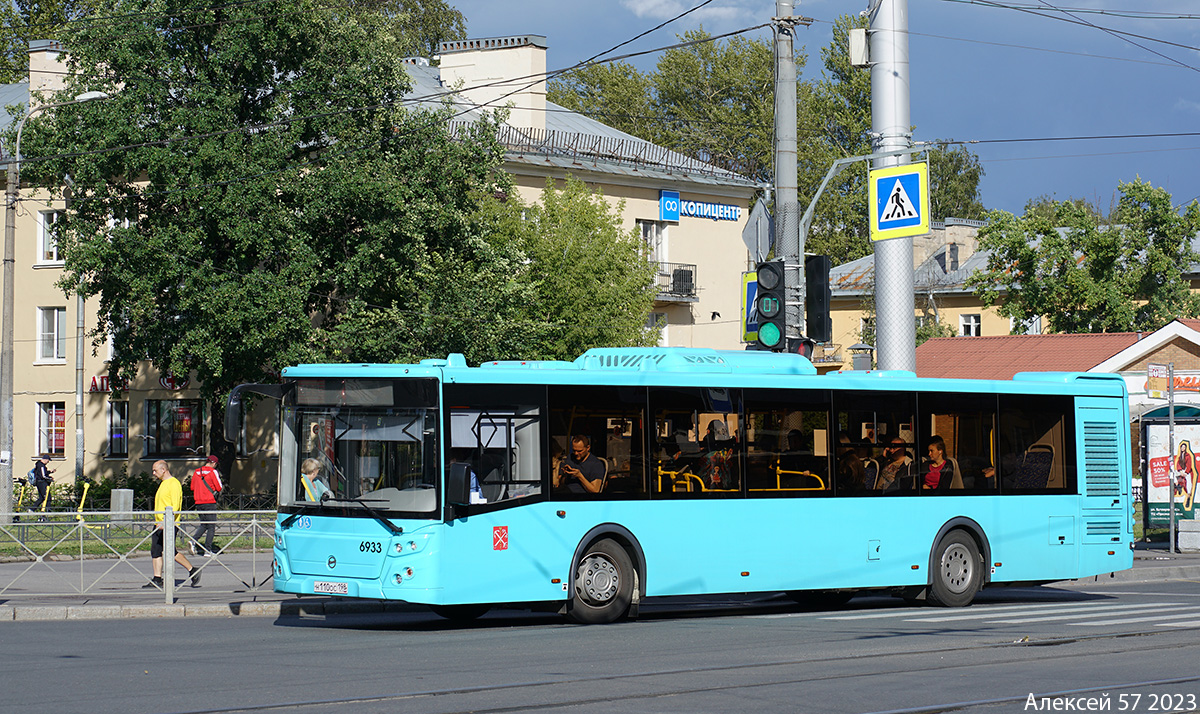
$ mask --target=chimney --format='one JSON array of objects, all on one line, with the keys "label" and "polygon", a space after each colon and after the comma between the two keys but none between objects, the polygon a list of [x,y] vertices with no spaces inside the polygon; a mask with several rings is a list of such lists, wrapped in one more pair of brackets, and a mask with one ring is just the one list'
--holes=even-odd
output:
[{"label": "chimney", "polygon": [[29,44],[29,81],[31,106],[35,101],[31,95],[35,92],[57,92],[64,88],[67,69],[65,61],[67,54],[58,40],[31,40]]},{"label": "chimney", "polygon": [[469,101],[490,110],[511,105],[508,124],[520,128],[544,130],[546,101],[546,37],[533,35],[441,42],[440,68],[441,80],[447,88],[456,90]]}]

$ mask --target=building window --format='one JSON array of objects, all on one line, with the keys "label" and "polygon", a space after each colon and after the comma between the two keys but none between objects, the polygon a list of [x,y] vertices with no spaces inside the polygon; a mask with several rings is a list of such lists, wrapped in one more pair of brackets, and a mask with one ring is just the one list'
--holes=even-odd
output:
[{"label": "building window", "polygon": [[64,330],[66,307],[44,307],[39,309],[39,360],[66,360],[66,335]]},{"label": "building window", "polygon": [[146,437],[145,456],[166,455],[164,456],[198,454],[204,443],[203,427],[204,423],[203,402],[199,400],[146,400]]},{"label": "building window", "polygon": [[1010,317],[1010,333],[1014,334],[1037,335],[1042,334],[1042,320],[1041,316],[1037,316],[1026,321],[1020,322]]},{"label": "building window", "polygon": [[660,329],[658,343],[658,346],[667,346],[667,338],[668,316],[666,312],[650,312],[645,325],[647,330]]},{"label": "building window", "polygon": [[108,408],[108,457],[128,457],[128,401],[110,401]]},{"label": "building window", "polygon": [[667,224],[663,222],[650,220],[638,219],[636,223],[644,244],[646,255],[651,261],[660,263],[667,261],[666,239],[667,235]]},{"label": "building window", "polygon": [[65,402],[60,402],[38,403],[38,433],[37,453],[42,454],[48,454],[61,457],[65,454]]},{"label": "building window", "polygon": [[960,336],[981,336],[981,314],[960,314]]},{"label": "building window", "polygon": [[63,259],[59,252],[57,242],[53,233],[54,226],[63,215],[64,211],[43,211],[38,213],[38,228],[39,244],[38,249],[39,263],[62,263]]}]

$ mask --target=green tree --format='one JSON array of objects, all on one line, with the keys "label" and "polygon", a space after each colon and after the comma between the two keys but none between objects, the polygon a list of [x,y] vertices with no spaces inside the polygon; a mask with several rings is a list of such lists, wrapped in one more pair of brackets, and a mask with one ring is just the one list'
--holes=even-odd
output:
[{"label": "green tree", "polygon": [[600,121],[611,127],[649,141],[661,143],[659,128],[660,120],[653,107],[654,87],[652,76],[641,72],[632,65],[624,62],[590,65],[558,76],[549,83],[547,97],[552,102]]},{"label": "green tree", "polygon": [[1192,294],[1183,273],[1198,257],[1191,244],[1200,229],[1200,206],[1195,202],[1178,212],[1172,206],[1170,193],[1139,180],[1119,185],[1120,195],[1112,224],[1103,223],[1086,202],[1070,201],[1037,204],[1021,218],[999,211],[992,212],[980,234],[980,249],[990,251],[988,266],[967,282],[986,304],[997,306],[999,313],[1022,323],[1043,316],[1051,333],[1108,332],[1157,329],[1175,318],[1200,314],[1200,297]]},{"label": "green tree", "polygon": [[[459,350],[476,360],[490,356],[488,324],[477,311],[481,306],[498,316],[519,315],[525,294],[503,275],[521,256],[486,241],[479,206],[486,197],[505,188],[494,123],[486,120],[459,136],[448,136],[447,113],[414,113],[401,108],[408,81],[401,58],[414,40],[393,35],[395,18],[379,12],[306,0],[210,6],[200,0],[127,0],[113,6],[128,22],[71,25],[63,39],[71,51],[66,95],[104,89],[112,99],[65,107],[30,120],[24,137],[25,177],[54,188],[68,172],[73,177],[75,202],[56,233],[68,268],[62,289],[100,297],[96,342],[111,336],[115,348],[109,375],[118,380],[132,376],[146,357],[163,373],[196,375],[207,398],[218,399],[236,383],[274,379],[286,364],[315,360],[402,360]],[[479,275],[499,280],[484,291]],[[217,430],[222,411],[213,409]]]},{"label": "green tree", "polygon": [[34,40],[60,37],[67,24],[97,15],[105,4],[100,0],[14,0],[0,4],[0,83],[17,83],[28,77],[28,50],[30,41]]},{"label": "green tree", "polygon": [[[605,346],[646,346],[656,344],[659,330],[645,327],[656,293],[655,278],[657,267],[642,253],[643,245],[636,230],[622,230],[620,216],[624,204],[613,207],[581,181],[569,177],[560,189],[550,179],[539,201],[529,206],[511,200],[497,233],[501,240],[519,245],[526,257],[525,273],[534,278],[523,330],[529,335],[529,356],[547,359],[573,359],[589,348]],[[519,213],[524,220],[512,220]]]},{"label": "green tree", "polygon": [[983,220],[987,213],[981,201],[979,187],[984,171],[978,156],[961,145],[951,148],[946,144],[940,144],[928,154],[930,188],[930,213],[935,220],[953,217],[972,220]]},{"label": "green tree", "polygon": [[[13,0],[0,5],[0,74],[0,83],[15,83],[27,76],[28,57],[27,51],[30,40],[64,37],[72,24],[86,22],[90,24],[117,27],[135,27],[144,19],[136,16],[146,10],[105,0]],[[441,41],[464,39],[466,35],[465,19],[458,10],[446,4],[445,0],[384,0],[362,4],[375,10],[385,22],[380,28],[394,35],[402,44],[401,51],[430,58],[437,55]],[[163,5],[156,10],[176,13],[179,23],[187,26],[189,14],[200,8],[183,5]],[[256,14],[265,18],[270,9],[254,10],[255,3],[250,3],[247,16]]]}]

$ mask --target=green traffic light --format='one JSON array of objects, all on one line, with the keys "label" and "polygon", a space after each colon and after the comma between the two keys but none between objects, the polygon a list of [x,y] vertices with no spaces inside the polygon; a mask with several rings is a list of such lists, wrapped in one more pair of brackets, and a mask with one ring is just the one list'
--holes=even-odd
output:
[{"label": "green traffic light", "polygon": [[758,339],[761,344],[767,347],[775,347],[780,343],[782,336],[781,332],[778,326],[772,323],[765,323],[758,326]]}]

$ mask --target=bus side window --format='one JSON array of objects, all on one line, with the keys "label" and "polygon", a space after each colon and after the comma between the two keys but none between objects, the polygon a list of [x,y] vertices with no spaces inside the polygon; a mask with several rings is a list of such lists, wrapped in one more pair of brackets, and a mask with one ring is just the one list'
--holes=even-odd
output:
[{"label": "bus side window", "polygon": [[926,495],[960,495],[968,493],[984,493],[995,491],[997,458],[996,435],[997,402],[995,396],[985,396],[957,393],[920,393],[919,398],[919,422],[923,430],[920,473],[924,476],[928,472],[929,451],[928,446],[931,442],[943,444],[942,456],[948,464],[941,471],[950,480],[943,482],[939,481],[937,488],[923,486],[922,493]]},{"label": "bus side window", "polygon": [[1001,493],[1075,493],[1077,477],[1074,442],[1069,436],[1074,433],[1073,399],[1069,397],[1037,395],[1000,395],[998,476]]},{"label": "bus side window", "polygon": [[651,490],[660,497],[683,498],[736,497],[742,494],[742,468],[744,436],[741,415],[739,390],[719,388],[656,388],[651,390],[650,400],[656,439],[656,464],[651,477]]},{"label": "bus side window", "polygon": [[751,497],[799,497],[832,493],[833,487],[829,469],[829,392],[792,393],[782,397],[776,392],[761,390],[746,390],[744,394],[746,415],[746,472],[748,492]]},{"label": "bus side window", "polygon": [[446,389],[448,432],[444,446],[449,464],[453,457],[470,464],[475,475],[476,488],[472,497],[473,504],[490,504],[510,501],[540,494],[542,490],[541,466],[543,453],[541,392],[536,388],[514,385],[467,385],[447,384]]},{"label": "bus side window", "polygon": [[646,399],[645,389],[640,387],[564,386],[549,387],[549,439],[547,443],[550,487],[554,498],[603,499],[643,498],[646,494],[644,446],[646,440],[644,407]]}]

